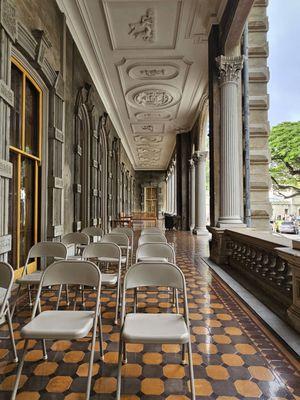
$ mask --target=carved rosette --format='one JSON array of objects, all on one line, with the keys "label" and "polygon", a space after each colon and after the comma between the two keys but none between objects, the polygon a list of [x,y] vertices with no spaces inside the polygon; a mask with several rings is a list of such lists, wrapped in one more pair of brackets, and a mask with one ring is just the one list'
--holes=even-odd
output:
[{"label": "carved rosette", "polygon": [[188,160],[188,161],[190,169],[193,169],[195,165],[194,162],[193,158],[191,159]]},{"label": "carved rosette", "polygon": [[243,66],[243,56],[233,57],[227,57],[222,55],[216,58],[217,65],[219,69],[219,77],[220,83],[221,85],[227,83],[234,83],[238,84],[240,77],[240,72]]}]

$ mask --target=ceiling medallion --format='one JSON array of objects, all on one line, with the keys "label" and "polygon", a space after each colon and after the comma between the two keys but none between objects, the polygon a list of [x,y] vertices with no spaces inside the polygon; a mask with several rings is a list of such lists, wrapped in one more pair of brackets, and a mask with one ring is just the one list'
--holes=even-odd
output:
[{"label": "ceiling medallion", "polygon": [[158,84],[154,85],[145,85],[131,90],[126,94],[126,98],[128,102],[135,107],[147,109],[161,109],[170,107],[178,103],[181,99],[181,95],[177,88],[173,86],[165,84]]},{"label": "ceiling medallion", "polygon": [[140,106],[147,107],[149,106],[157,108],[166,106],[172,103],[173,99],[172,95],[166,91],[161,89],[147,89],[136,94],[133,98],[134,102],[138,105]]},{"label": "ceiling medallion", "polygon": [[154,34],[154,13],[153,9],[150,8],[146,10],[146,14],[141,16],[140,20],[138,22],[134,23],[129,23],[129,29],[128,35],[134,37],[135,39],[137,38],[141,38],[145,41],[149,42],[153,42]]}]

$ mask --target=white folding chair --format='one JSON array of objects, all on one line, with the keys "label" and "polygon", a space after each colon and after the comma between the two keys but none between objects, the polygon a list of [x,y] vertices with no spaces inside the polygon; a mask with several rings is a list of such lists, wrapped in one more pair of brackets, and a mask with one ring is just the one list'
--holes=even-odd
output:
[{"label": "white folding chair", "polygon": [[136,262],[170,262],[176,264],[174,247],[167,243],[145,243],[140,245],[137,249],[136,256]]},{"label": "white folding chair", "polygon": [[147,234],[140,236],[140,237],[138,241],[138,246],[139,246],[145,243],[167,243],[167,241],[166,237],[162,234]]},{"label": "white folding chair", "polygon": [[125,264],[126,268],[128,268],[129,250],[129,239],[127,235],[123,233],[111,233],[104,235],[101,240],[101,242],[106,243],[114,243],[118,245],[121,249],[121,251],[125,250],[126,255],[121,259],[122,264]]},{"label": "white folding chair", "polygon": [[22,276],[18,279],[16,281],[19,285],[16,297],[12,311],[12,316],[13,316],[17,303],[18,299],[22,286],[26,285],[28,287],[29,305],[32,306],[31,290],[31,286],[39,285],[43,272],[42,270],[36,271],[32,273],[28,273],[28,265],[30,260],[36,258],[42,259],[43,258],[47,258],[66,259],[67,255],[67,247],[62,242],[58,242],[42,241],[44,242],[39,242],[32,246],[28,254],[23,271]]},{"label": "white folding chair", "polygon": [[82,230],[82,233],[84,233],[88,235],[92,240],[92,242],[96,242],[100,241],[102,236],[103,236],[103,231],[101,228],[93,226],[89,227],[87,227]]},{"label": "white folding chair", "polygon": [[[89,400],[90,394],[95,345],[97,332],[97,326],[99,321],[99,338],[101,355],[103,354],[100,306],[101,274],[99,268],[93,263],[89,261],[65,261],[58,261],[49,266],[43,273],[33,311],[31,321],[22,328],[20,334],[25,341],[23,354],[18,368],[11,400],[15,400],[18,388],[22,370],[28,347],[28,343],[31,339],[43,341],[44,353],[46,352],[45,340],[75,340],[87,337],[92,329],[92,338],[86,394],[86,399]],[[44,286],[61,285],[80,285],[82,284],[89,287],[96,287],[97,293],[95,310],[85,311],[73,311],[65,310],[61,311],[53,310],[41,311],[38,315],[37,313],[40,303],[40,299],[41,291]]]},{"label": "white folding chair", "polygon": [[[4,262],[0,262],[0,325],[4,324],[6,322],[8,326],[9,330],[9,334],[11,342],[14,358],[14,362],[18,362],[18,358],[15,343],[12,322],[10,310],[9,300],[11,295],[11,291],[14,279],[14,273],[12,267],[8,263]],[[0,337],[1,340],[9,339],[6,337]]]},{"label": "white folding chair", "polygon": [[90,243],[84,250],[82,255],[83,259],[89,259],[94,262],[101,263],[109,264],[114,263],[118,265],[117,273],[102,273],[101,278],[102,282],[102,286],[115,287],[117,291],[116,296],[115,325],[118,321],[119,306],[121,291],[121,264],[122,256],[120,247],[114,243]]},{"label": "white folding chair", "polygon": [[134,235],[134,230],[128,227],[117,227],[113,229],[112,229],[111,233],[124,233],[129,239],[129,243],[130,261],[130,265],[134,264],[133,263],[133,249]]},{"label": "white folding chair", "polygon": [[[144,243],[137,248],[136,257],[136,262],[148,262],[146,263],[168,262],[176,264],[176,259],[175,254],[174,247],[167,243]],[[173,307],[174,305],[178,311],[179,306],[178,301],[178,296],[175,288],[173,291]],[[138,301],[137,297],[138,293],[134,291],[135,297],[134,305],[136,310]]]},{"label": "white folding chair", "polygon": [[[181,270],[173,264],[169,263],[139,263],[134,265],[127,271],[124,279],[120,336],[118,366],[117,400],[119,400],[121,395],[121,374],[122,360],[126,358],[126,343],[145,344],[178,344],[182,345],[182,362],[185,363],[185,348],[187,345],[188,353],[192,400],[195,400],[194,378],[193,369],[191,342],[189,328],[188,306],[185,279]],[[156,314],[146,313],[126,313],[126,291],[140,287],[147,287],[150,286],[160,287],[165,286],[171,287],[183,293],[184,302],[184,314],[160,313]]]},{"label": "white folding chair", "polygon": [[72,232],[67,234],[62,237],[61,242],[65,244],[68,248],[68,252],[67,259],[80,260],[81,258],[82,251],[86,245],[87,246],[90,242],[90,238],[86,233],[80,232]]},{"label": "white folding chair", "polygon": [[148,227],[147,229],[147,227],[143,229],[142,228],[141,235],[142,236],[146,234],[164,234],[164,231],[161,229],[157,227]]}]

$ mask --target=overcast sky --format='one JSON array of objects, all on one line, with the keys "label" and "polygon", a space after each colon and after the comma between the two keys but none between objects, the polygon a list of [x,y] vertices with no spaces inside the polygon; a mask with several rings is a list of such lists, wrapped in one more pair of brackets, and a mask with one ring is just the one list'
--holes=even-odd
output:
[{"label": "overcast sky", "polygon": [[271,126],[277,125],[278,123],[286,121],[300,121],[300,0],[270,0],[268,9],[269,25],[270,25],[268,35],[270,54],[268,62],[270,70],[270,80],[268,88],[270,96],[270,105],[269,118]]}]

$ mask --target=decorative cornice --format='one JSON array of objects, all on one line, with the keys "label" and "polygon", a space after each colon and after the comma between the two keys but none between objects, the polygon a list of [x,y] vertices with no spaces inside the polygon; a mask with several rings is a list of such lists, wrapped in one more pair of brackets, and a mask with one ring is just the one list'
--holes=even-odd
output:
[{"label": "decorative cornice", "polygon": [[216,61],[217,65],[219,69],[219,77],[220,83],[221,85],[227,83],[238,83],[240,78],[240,72],[243,66],[243,61],[244,57],[243,56],[233,57],[227,57],[222,55],[218,57],[217,56]]}]

